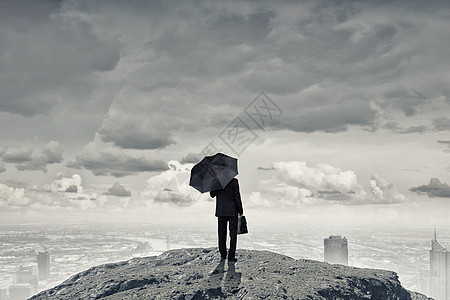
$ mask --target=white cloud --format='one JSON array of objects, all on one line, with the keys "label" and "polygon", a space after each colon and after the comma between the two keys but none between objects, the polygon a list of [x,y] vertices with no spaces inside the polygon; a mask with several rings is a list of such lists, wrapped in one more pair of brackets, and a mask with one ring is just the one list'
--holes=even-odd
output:
[{"label": "white cloud", "polygon": [[202,194],[189,185],[190,171],[194,164],[189,163],[187,164],[182,164],[174,159],[168,162],[169,170],[160,173],[160,174],[153,176],[147,180],[147,188],[140,194],[148,197],[156,203],[166,203],[181,206],[190,206],[199,201],[200,200],[204,200],[206,201],[211,200],[208,193]]},{"label": "white cloud", "polygon": [[313,167],[307,166],[306,162],[292,161],[287,162],[277,162],[273,163],[273,167],[277,170],[283,179],[290,183],[293,183],[299,186],[316,192],[319,191],[337,191],[344,194],[353,193],[363,194],[363,189],[361,185],[359,185],[356,175],[353,171],[344,171],[326,164],[319,164]]},{"label": "white cloud", "polygon": [[82,183],[81,176],[78,174],[74,174],[70,177],[64,177],[64,173],[59,173],[56,179],[51,183],[50,187],[51,191],[56,193],[59,192],[69,192],[66,190],[69,190],[74,187],[76,188],[75,194],[76,193],[83,193],[83,189],[81,183]]},{"label": "white cloud", "polygon": [[407,199],[399,192],[395,186],[376,175],[373,175],[369,182],[370,188],[369,194],[359,182],[355,173],[349,170],[345,171],[327,164],[310,165],[305,162],[297,161],[282,161],[273,163],[273,167],[277,172],[277,176],[267,180],[261,180],[258,185],[259,191],[251,193],[249,197],[249,204],[259,206],[296,206],[309,205],[307,206],[323,205],[327,203],[338,203],[346,205],[367,204],[393,204],[407,201]]},{"label": "white cloud", "polygon": [[142,192],[131,195],[130,191],[121,184],[116,183],[105,193],[98,195],[97,190],[84,189],[82,177],[78,174],[67,176],[60,172],[51,183],[40,186],[12,187],[5,184],[0,184],[0,206],[6,211],[19,208],[24,211],[65,212],[79,212],[83,211],[102,212],[128,212],[136,210],[140,215],[144,209],[152,211],[156,209],[169,213],[171,209],[176,207],[192,212],[205,213],[204,201],[212,202],[208,194],[201,195],[198,191],[189,186],[188,178],[193,164],[182,164],[177,161],[171,161],[167,164],[170,169],[148,179],[147,186]]},{"label": "white cloud", "polygon": [[4,184],[0,184],[0,207],[7,208],[17,208],[21,207],[26,206],[31,203],[31,199],[25,195],[25,189],[23,188],[18,188],[10,187]]},{"label": "white cloud", "polygon": [[95,199],[91,199],[81,198],[79,199],[69,199],[69,203],[70,201],[72,205],[81,209],[82,210],[96,209],[97,207],[97,203],[96,205]]},{"label": "white cloud", "polygon": [[246,194],[245,201],[244,203],[243,201],[243,205],[245,204],[244,210],[246,206],[250,207],[258,207],[271,208],[275,208],[276,203],[267,199],[258,191],[254,191],[247,195]]},{"label": "white cloud", "polygon": [[0,207],[6,210],[16,209],[29,210],[58,211],[73,211],[93,209],[98,207],[96,201],[97,193],[88,193],[83,190],[81,178],[77,173],[70,177],[66,177],[62,174],[58,174],[58,177],[50,184],[42,186],[18,187],[12,187],[4,184],[0,184]]},{"label": "white cloud", "polygon": [[407,200],[404,195],[400,193],[396,187],[392,184],[381,178],[378,175],[374,174],[369,182],[374,201],[374,202],[379,203],[399,203],[404,202]]},{"label": "white cloud", "polygon": [[44,187],[44,191],[45,189],[51,193],[51,197],[56,198],[56,204],[54,201],[53,204],[64,206],[71,206],[79,208],[84,210],[87,209],[92,209],[97,207],[96,201],[97,197],[97,193],[88,193],[84,191],[82,184],[82,180],[80,174],[74,174],[70,177],[65,177],[63,173],[59,173],[54,181],[49,185]]}]

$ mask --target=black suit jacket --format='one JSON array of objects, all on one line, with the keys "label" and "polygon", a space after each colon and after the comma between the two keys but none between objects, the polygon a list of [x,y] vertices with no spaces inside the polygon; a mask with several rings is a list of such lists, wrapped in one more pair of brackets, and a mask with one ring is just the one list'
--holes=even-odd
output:
[{"label": "black suit jacket", "polygon": [[210,194],[211,197],[216,197],[216,208],[215,215],[216,217],[223,216],[237,216],[238,213],[243,214],[243,210],[239,188],[238,180],[234,177],[225,187],[224,189],[220,190],[211,191]]}]

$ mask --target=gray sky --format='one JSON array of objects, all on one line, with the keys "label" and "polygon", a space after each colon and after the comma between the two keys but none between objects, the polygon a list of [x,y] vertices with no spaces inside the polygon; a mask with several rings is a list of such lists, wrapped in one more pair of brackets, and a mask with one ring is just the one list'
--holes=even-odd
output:
[{"label": "gray sky", "polygon": [[[214,202],[206,195],[200,196],[184,183],[195,160],[210,142],[223,152],[239,158],[239,178],[245,213],[252,219],[277,217],[292,221],[363,221],[386,222],[418,220],[433,223],[446,221],[449,209],[450,97],[448,61],[450,45],[450,4],[446,1],[84,1],[22,1],[2,0],[0,4],[0,179],[0,213],[5,221],[51,220],[96,218],[132,220],[156,220],[187,215],[214,216]],[[238,147],[235,141],[226,143],[230,128],[243,129],[249,141]],[[264,103],[273,110],[265,110]]]}]

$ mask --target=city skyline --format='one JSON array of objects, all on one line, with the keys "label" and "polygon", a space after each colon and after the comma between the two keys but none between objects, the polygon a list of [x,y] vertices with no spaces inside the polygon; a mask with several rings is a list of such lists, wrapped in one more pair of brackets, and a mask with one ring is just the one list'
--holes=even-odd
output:
[{"label": "city skyline", "polygon": [[[126,260],[133,257],[158,255],[167,250],[172,249],[195,247],[214,247],[216,243],[216,233],[214,229],[196,224],[182,228],[168,224],[164,226],[143,224],[109,224],[60,224],[10,225],[8,229],[0,228],[0,239],[5,247],[0,258],[2,262],[0,272],[0,291],[17,282],[17,270],[32,268],[31,277],[22,277],[21,282],[28,280],[37,283],[38,277],[38,267],[36,253],[41,252],[44,245],[51,254],[51,278],[39,282],[38,290],[49,288],[77,273],[96,265]],[[238,249],[268,250],[299,259],[310,259],[323,262],[325,253],[323,236],[332,231],[343,232],[348,239],[348,264],[352,267],[390,270],[397,272],[402,285],[409,289],[430,295],[430,241],[434,240],[432,229],[424,227],[410,228],[397,228],[365,227],[357,228],[331,227],[323,225],[304,227],[287,226],[283,232],[267,226],[255,226],[248,236],[242,236],[238,243]],[[439,234],[441,245],[450,244],[450,231],[444,227]],[[17,283],[17,288],[26,288],[23,283]],[[30,235],[36,237],[31,240]]]}]

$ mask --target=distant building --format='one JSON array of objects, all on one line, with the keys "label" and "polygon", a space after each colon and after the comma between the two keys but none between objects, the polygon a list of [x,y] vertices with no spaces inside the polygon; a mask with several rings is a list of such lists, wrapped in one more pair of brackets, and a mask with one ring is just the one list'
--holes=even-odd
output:
[{"label": "distant building", "polygon": [[44,251],[46,252],[38,252],[37,256],[38,274],[39,281],[46,280],[50,278],[50,255],[48,251]]},{"label": "distant building", "polygon": [[431,242],[430,259],[430,296],[436,300],[450,300],[450,253],[437,241],[436,232],[434,230],[434,238]]},{"label": "distant building", "polygon": [[7,289],[5,288],[0,288],[0,300],[9,300],[8,298]]},{"label": "distant building", "polygon": [[348,246],[347,239],[338,235],[332,235],[324,239],[324,261],[333,264],[339,264],[348,265]]},{"label": "distant building", "polygon": [[430,270],[421,270],[417,276],[416,278],[417,280],[416,284],[419,292],[425,295],[430,295]]},{"label": "distant building", "polygon": [[33,288],[30,284],[26,284],[24,283],[22,284],[14,284],[9,286],[9,296],[8,300],[25,300],[29,298],[33,293]]},{"label": "distant building", "polygon": [[20,266],[15,272],[13,281],[14,285],[27,284],[29,284],[36,288],[37,288],[38,282],[37,274],[36,274],[34,266],[29,266],[23,267],[25,266]]}]

